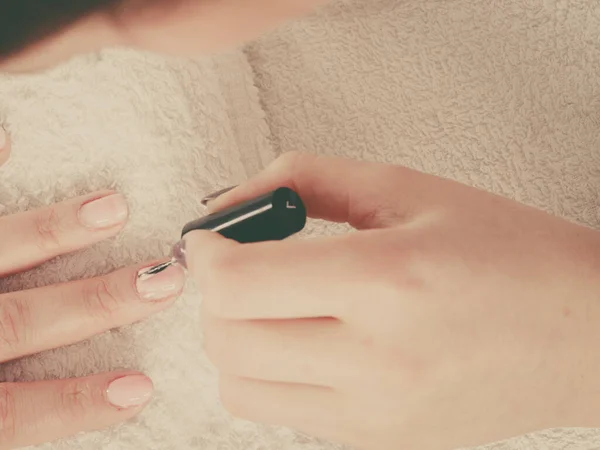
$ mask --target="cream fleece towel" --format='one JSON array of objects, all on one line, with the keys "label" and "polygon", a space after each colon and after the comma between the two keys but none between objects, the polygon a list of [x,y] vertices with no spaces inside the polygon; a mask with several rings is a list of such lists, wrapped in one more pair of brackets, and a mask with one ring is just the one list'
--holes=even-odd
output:
[{"label": "cream fleece towel", "polygon": [[[240,54],[192,62],[168,61],[126,52],[111,52],[79,60],[46,75],[21,79],[0,79],[0,119],[12,133],[16,144],[10,164],[0,170],[0,201],[4,215],[100,188],[115,187],[127,195],[132,205],[131,223],[119,238],[53,262],[36,271],[0,282],[3,290],[29,287],[106,272],[119,266],[163,255],[177,237],[182,223],[199,213],[198,198],[203,192],[237,181],[257,171],[277,153],[297,149],[401,163],[507,195],[595,227],[599,224],[597,201],[600,185],[598,146],[600,80],[596,74],[600,59],[600,10],[592,0],[506,0],[495,2],[468,0],[364,0],[334,4],[319,15],[283,29],[247,49],[261,97],[252,86],[250,68]],[[215,376],[201,352],[201,331],[198,327],[199,298],[191,285],[181,300],[171,309],[147,321],[106,334],[84,343],[2,366],[2,380],[26,380],[83,374],[125,367],[143,370],[156,380],[156,399],[138,419],[113,429],[39,447],[45,449],[152,449],[301,450],[333,448],[282,430],[263,428],[232,420],[219,408]],[[600,449],[600,433],[590,430],[558,430],[516,439],[489,447],[495,449]],[[339,227],[313,226],[314,233],[338,232]],[[270,128],[274,153],[266,140]]]},{"label": "cream fleece towel", "polygon": [[[241,52],[195,61],[170,61],[125,51],[113,51],[78,59],[47,74],[29,77],[0,77],[0,119],[12,136],[14,144],[10,162],[0,169],[0,205],[2,214],[14,213],[99,189],[114,188],[127,195],[131,208],[131,220],[124,232],[116,239],[49,263],[37,270],[0,281],[0,288],[3,292],[96,275],[127,265],[167,255],[185,223],[202,213],[199,200],[203,194],[246,178],[273,158],[266,136],[268,132],[253,84],[251,70]],[[198,294],[191,284],[182,298],[172,308],[144,322],[110,332],[79,344],[0,366],[1,381],[24,380],[76,376],[122,368],[139,369],[153,378],[157,396],[142,415],[128,423],[103,432],[86,434],[61,442],[38,446],[42,449],[168,450],[203,449],[270,449],[295,448],[309,450],[319,448],[314,442],[285,431],[267,429],[230,419],[219,405],[216,378],[202,352]]]},{"label": "cream fleece towel", "polygon": [[[332,4],[320,14],[284,28],[249,47],[247,53],[254,68],[276,151],[302,150],[399,163],[505,195],[599,229],[600,225],[598,202],[600,195],[600,3],[592,0],[357,0]],[[557,430],[533,435],[488,447],[497,450],[520,449],[560,449],[579,450],[600,448],[600,431],[590,430]]]}]

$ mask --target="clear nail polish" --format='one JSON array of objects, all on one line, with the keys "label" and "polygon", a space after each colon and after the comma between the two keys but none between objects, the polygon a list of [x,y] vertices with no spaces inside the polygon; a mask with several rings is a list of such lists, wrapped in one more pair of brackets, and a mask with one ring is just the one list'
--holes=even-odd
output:
[{"label": "clear nail polish", "polygon": [[143,270],[138,273],[138,282],[144,281],[160,274],[174,266],[181,267],[187,271],[186,252],[185,248],[186,242],[182,240],[174,246],[172,250],[172,258],[168,261]]},{"label": "clear nail polish", "polygon": [[143,375],[129,375],[117,379],[110,383],[106,392],[106,398],[112,405],[118,408],[128,408],[141,406],[147,403],[153,392],[153,383],[149,378]]},{"label": "clear nail polish", "polygon": [[136,287],[139,297],[143,300],[148,302],[165,300],[176,296],[183,288],[185,281],[185,274],[182,268],[177,265],[170,264],[165,269],[158,272],[150,274],[148,269],[142,269],[138,274],[136,281]]},{"label": "clear nail polish", "polygon": [[114,194],[99,198],[84,204],[80,209],[78,215],[80,221],[83,226],[92,229],[103,229],[122,224],[127,219],[128,213],[128,207],[123,196],[119,194]]},{"label": "clear nail polish", "polygon": [[180,265],[187,270],[188,269],[187,265],[186,256],[187,256],[186,249],[186,242],[184,238],[173,247],[172,252],[172,257],[174,262]]}]

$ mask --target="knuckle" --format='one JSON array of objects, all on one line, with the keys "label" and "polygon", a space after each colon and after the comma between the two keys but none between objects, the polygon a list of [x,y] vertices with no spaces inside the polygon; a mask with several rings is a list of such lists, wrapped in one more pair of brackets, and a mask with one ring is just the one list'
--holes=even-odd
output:
[{"label": "knuckle", "polygon": [[230,246],[229,248],[224,248],[214,254],[209,262],[208,267],[208,272],[211,277],[216,277],[220,279],[226,274],[229,269],[236,263],[235,253]]},{"label": "knuckle", "polygon": [[28,336],[31,325],[31,313],[27,299],[18,299],[13,297],[9,297],[0,301],[0,340],[4,347],[2,352],[7,356],[12,356],[13,353],[18,352],[19,348],[28,340]]},{"label": "knuckle", "polygon": [[68,380],[64,385],[62,389],[58,392],[56,409],[63,423],[68,423],[87,415],[94,409],[94,406],[97,402],[92,388],[89,383],[83,380]]},{"label": "knuckle", "polygon": [[15,400],[14,389],[6,383],[0,383],[0,448],[10,448],[11,443],[14,442],[16,435],[16,404]]},{"label": "knuckle", "polygon": [[383,252],[381,261],[383,269],[378,271],[380,275],[375,278],[393,291],[393,292],[420,291],[425,288],[428,268],[433,261],[428,251],[417,241],[403,240],[403,242],[396,242],[393,248],[389,248],[387,253]]},{"label": "knuckle", "polygon": [[370,353],[366,358],[373,367],[377,367],[377,371],[368,374],[369,376],[376,385],[383,386],[390,386],[395,385],[413,389],[426,384],[426,378],[428,375],[428,365],[425,357],[394,343],[383,343],[377,347],[372,349]]},{"label": "knuckle", "polygon": [[364,285],[369,287],[373,300],[372,302],[365,302],[359,297],[345,303],[346,314],[356,318],[362,322],[371,323],[380,334],[399,334],[403,328],[398,325],[406,321],[408,303],[424,294],[431,289],[430,276],[432,259],[427,249],[419,243],[410,242],[410,240],[398,239],[395,242],[389,239],[382,239],[380,243],[369,241],[373,246],[367,252],[378,255],[377,260],[367,259],[360,255],[361,247],[353,249],[359,254],[351,256],[354,263],[353,271]]},{"label": "knuckle", "polygon": [[284,176],[292,181],[296,178],[293,176],[306,167],[312,166],[313,163],[317,157],[314,155],[297,151],[290,151],[283,154],[276,159],[274,163],[274,167],[277,172],[281,172]]},{"label": "knuckle", "polygon": [[84,284],[82,295],[82,300],[86,309],[90,316],[105,319],[112,317],[118,310],[123,302],[119,294],[115,284],[110,282],[107,278],[102,277],[97,279],[91,280]]},{"label": "knuckle", "polygon": [[38,212],[34,216],[34,227],[36,239],[35,240],[39,249],[46,253],[53,253],[60,250],[62,246],[62,236],[64,235],[60,219],[60,215],[55,206],[52,206]]},{"label": "knuckle", "polygon": [[[228,317],[230,313],[230,307],[228,299],[231,299],[235,296],[225,294],[225,290],[229,288],[237,285],[242,274],[243,266],[240,262],[240,254],[237,247],[232,246],[228,246],[212,256],[207,265],[204,280],[207,280],[203,285],[203,299],[205,308],[212,314],[218,317]],[[238,279],[237,283],[233,277]]]},{"label": "knuckle", "polygon": [[275,161],[275,165],[280,168],[285,169],[289,169],[295,166],[302,158],[306,156],[303,152],[295,151],[289,151],[284,153],[278,157]]},{"label": "knuckle", "polygon": [[229,354],[228,349],[228,340],[223,334],[222,328],[217,325],[214,320],[207,320],[204,325],[204,347],[206,356],[217,369],[222,372],[226,370],[229,367],[227,355]]}]

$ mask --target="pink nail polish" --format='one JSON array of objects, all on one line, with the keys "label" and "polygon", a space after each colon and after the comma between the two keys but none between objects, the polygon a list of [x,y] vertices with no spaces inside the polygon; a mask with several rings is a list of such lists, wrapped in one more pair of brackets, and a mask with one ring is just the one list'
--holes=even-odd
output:
[{"label": "pink nail polish", "polygon": [[150,275],[147,274],[147,268],[142,269],[138,272],[138,276],[136,282],[136,288],[141,299],[147,301],[157,301],[167,299],[176,296],[183,288],[185,281],[185,273],[181,266],[177,265],[171,265],[164,270],[158,273]]},{"label": "pink nail polish", "polygon": [[114,194],[91,201],[85,204],[80,208],[78,216],[82,225],[91,229],[103,229],[112,227],[123,223],[126,219],[128,215],[128,208],[125,200],[123,196],[119,194]]},{"label": "pink nail polish", "polygon": [[109,386],[106,392],[107,400],[114,406],[121,408],[127,408],[141,406],[147,403],[151,396],[154,390],[152,381],[148,377],[141,375],[130,375],[114,380]]}]

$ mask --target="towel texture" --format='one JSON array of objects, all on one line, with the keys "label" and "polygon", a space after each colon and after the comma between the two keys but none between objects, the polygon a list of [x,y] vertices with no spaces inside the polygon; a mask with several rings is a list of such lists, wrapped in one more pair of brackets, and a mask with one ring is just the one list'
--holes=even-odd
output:
[{"label": "towel texture", "polygon": [[[0,170],[0,214],[14,213],[98,189],[116,188],[128,197],[132,212],[130,223],[118,238],[54,261],[34,271],[0,281],[2,292],[95,275],[166,254],[184,222],[200,214],[199,198],[205,193],[250,176],[281,152],[302,150],[404,164],[518,199],[589,226],[599,227],[600,161],[600,6],[589,0],[369,0],[334,3],[316,15],[283,28],[239,52],[193,61],[168,60],[126,51],[112,51],[81,58],[48,73],[29,77],[0,77],[0,121],[10,132],[15,143],[10,163]],[[157,391],[155,400],[137,419],[112,429],[37,447],[41,449],[256,450],[303,450],[336,448],[283,430],[255,426],[230,419],[219,406],[215,375],[202,353],[197,289],[191,283],[179,303],[147,321],[107,333],[79,344],[1,366],[1,380],[28,380],[79,375],[121,368],[140,369],[153,378]],[[489,449],[600,449],[600,432],[593,430],[553,430],[492,445]],[[316,222],[310,233],[335,233],[344,229]]]},{"label": "towel texture", "polygon": [[[286,27],[249,47],[247,53],[253,66],[276,152],[299,150],[399,163],[427,172],[437,174],[513,198],[589,226],[600,228],[600,165],[600,3],[586,0],[512,0],[490,1],[466,0],[355,0],[333,4],[318,15]],[[562,449],[577,450],[600,449],[600,432],[595,430],[552,430],[490,446],[494,450],[522,449],[533,450]],[[320,226],[320,232],[338,231],[332,227]]]},{"label": "towel texture", "polygon": [[[126,51],[113,51],[78,59],[45,75],[0,79],[0,117],[13,138],[13,153],[10,162],[0,169],[0,202],[3,214],[14,213],[99,189],[114,188],[127,195],[131,209],[131,221],[119,237],[73,255],[63,257],[33,271],[0,281],[0,289],[5,292],[105,273],[122,266],[163,257],[178,238],[184,223],[203,214],[199,203],[202,194],[249,177],[273,157],[266,139],[268,132],[252,81],[252,72],[241,52],[198,61],[171,61]],[[219,406],[216,378],[202,352],[201,331],[199,327],[199,296],[192,285],[172,308],[144,322],[103,334],[86,342],[3,365],[0,369],[2,381],[78,376],[123,368],[140,369],[154,380],[157,397],[138,419],[104,432],[86,434],[56,443],[38,446],[42,449],[170,450],[199,449],[280,449],[292,446],[308,450],[316,448],[313,442],[278,430],[265,429],[231,420]]]}]

